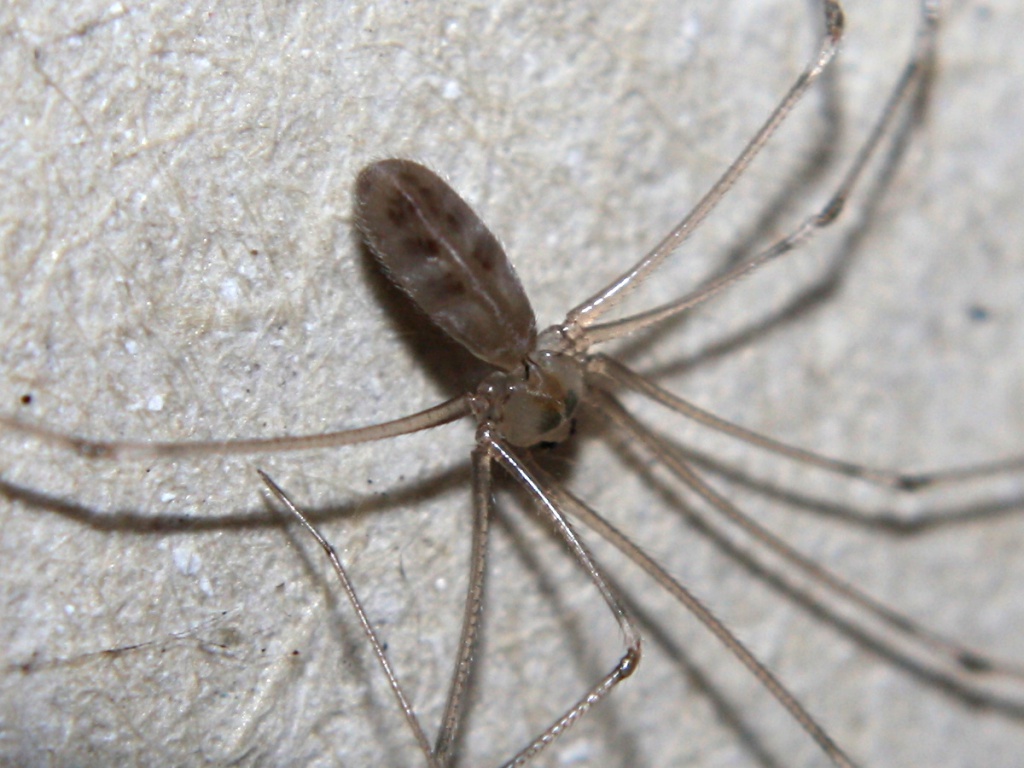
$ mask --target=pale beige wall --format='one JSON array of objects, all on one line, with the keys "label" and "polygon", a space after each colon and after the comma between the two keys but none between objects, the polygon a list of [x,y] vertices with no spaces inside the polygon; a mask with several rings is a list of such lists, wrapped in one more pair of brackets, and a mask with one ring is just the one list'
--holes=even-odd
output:
[{"label": "pale beige wall", "polygon": [[[445,173],[503,239],[545,324],[641,254],[717,176],[804,62],[817,21],[803,2],[622,2],[459,4],[442,14],[427,4],[164,3],[8,3],[0,12],[0,251],[1,407],[84,435],[169,438],[265,435],[369,423],[435,403],[444,393],[410,355],[356,252],[349,219],[353,176],[372,158],[410,155]],[[41,503],[0,497],[0,761],[70,764],[408,765],[407,738],[318,553],[270,523],[253,468],[264,467],[310,509],[367,513],[326,526],[350,563],[415,698],[435,717],[451,651],[468,524],[465,476],[471,429],[456,427],[383,445],[295,457],[134,465],[87,464],[14,437],[2,440],[2,480],[76,506],[57,514]],[[752,345],[667,383],[719,413],[809,447],[868,462],[928,467],[1004,455],[1024,447],[1024,269],[1020,182],[1024,179],[1021,11],[1010,1],[947,8],[933,108],[832,303]],[[587,445],[573,480],[603,509],[621,512],[640,541],[698,590],[864,765],[1006,766],[1019,751],[1020,725],[958,705],[872,657],[759,588],[653,503],[594,445]],[[849,578],[937,626],[1011,658],[1024,659],[1020,523],[970,527],[905,545],[749,505]],[[476,763],[495,760],[613,658],[616,632],[582,587],[572,586],[556,610],[580,609],[583,628],[550,616],[535,580],[499,535],[489,647],[495,661],[477,687],[487,701],[466,737]],[[760,764],[653,642],[640,677],[548,757],[545,764],[734,766]],[[812,96],[694,244],[644,294],[652,301],[684,292],[774,199],[821,132],[821,99]],[[871,121],[912,40],[914,3],[849,2],[849,35],[838,69],[841,135],[824,140],[844,159]],[[837,235],[747,283],[637,358],[641,366],[678,359],[779,305],[817,275],[840,241]],[[725,683],[743,719],[765,732],[779,765],[822,765],[816,749],[701,631],[653,597],[668,630]],[[890,500],[738,451],[754,471],[874,510]],[[824,194],[817,187],[768,228],[777,233]],[[542,546],[543,571],[553,580],[573,568]],[[182,534],[167,530],[181,514],[210,524]],[[652,589],[609,560],[638,593]],[[112,656],[95,652],[149,643]]]}]

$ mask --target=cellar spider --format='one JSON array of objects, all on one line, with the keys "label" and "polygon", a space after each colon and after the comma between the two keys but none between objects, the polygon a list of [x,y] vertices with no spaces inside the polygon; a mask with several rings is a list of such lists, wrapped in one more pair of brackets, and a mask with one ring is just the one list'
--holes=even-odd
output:
[{"label": "cellar spider", "polygon": [[[253,584],[248,585],[251,587],[252,585]],[[276,476],[276,473],[273,474]],[[288,484],[287,482],[286,485]]]}]

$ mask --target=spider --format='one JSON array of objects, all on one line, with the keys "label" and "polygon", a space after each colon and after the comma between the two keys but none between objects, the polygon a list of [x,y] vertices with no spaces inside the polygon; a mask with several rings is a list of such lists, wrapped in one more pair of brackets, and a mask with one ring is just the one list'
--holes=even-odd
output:
[{"label": "spider", "polygon": [[[515,423],[519,423],[518,418],[509,422],[502,422],[502,433],[507,432],[513,428]],[[437,761],[443,764],[446,758],[445,757],[448,747],[443,744],[437,757]],[[88,453],[102,453],[103,449],[96,448],[94,445],[89,446],[82,448],[83,452]],[[582,357],[586,354],[581,345],[575,353],[581,361],[585,358]],[[591,375],[597,375],[593,369],[599,364],[597,362],[593,363],[587,363],[586,365],[590,370]],[[454,738],[454,730],[447,730],[447,742],[450,744]],[[550,442],[547,438],[564,437],[563,433],[557,435],[543,436],[541,442]],[[521,438],[517,438],[515,442],[530,442],[534,438],[526,437]],[[572,506],[572,500],[563,498],[560,502],[564,505]],[[436,192],[436,181],[430,180],[430,177],[425,177],[428,179],[427,184],[432,186]],[[838,753],[833,752],[833,756],[840,762],[843,758]],[[382,229],[376,228],[376,237],[381,237]],[[591,393],[591,397],[600,397],[597,391]],[[568,430],[568,422],[562,425],[562,430]],[[493,450],[499,443],[488,443]],[[632,661],[633,657],[632,654],[622,658]],[[219,446],[217,452],[223,452],[223,446]],[[554,487],[552,483],[546,483],[547,487],[552,488]],[[131,452],[123,448],[121,450],[122,453]],[[52,438],[57,442],[61,441],[59,437]],[[414,174],[422,174],[422,171],[415,171]],[[405,166],[406,170],[416,166]],[[379,171],[384,166],[376,166]],[[606,408],[614,408],[614,406],[606,406]],[[563,337],[566,334],[560,332]],[[424,177],[420,176],[421,182]],[[386,249],[380,248],[384,252]],[[504,460],[508,461],[507,456]],[[442,742],[446,741],[443,737]],[[584,330],[584,334],[588,333]],[[79,444],[81,446],[86,444]],[[454,718],[456,721],[458,718]],[[823,734],[819,734],[821,737]]]}]

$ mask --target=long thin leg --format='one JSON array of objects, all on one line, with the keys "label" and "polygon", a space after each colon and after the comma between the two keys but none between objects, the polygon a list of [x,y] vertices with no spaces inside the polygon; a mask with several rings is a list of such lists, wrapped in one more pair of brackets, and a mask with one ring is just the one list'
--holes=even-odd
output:
[{"label": "long thin leg", "polygon": [[493,508],[492,485],[492,459],[487,450],[478,444],[472,453],[473,479],[473,525],[469,577],[458,654],[448,693],[448,697],[434,752],[440,765],[449,766],[454,758],[458,731],[462,721],[467,687],[477,646],[484,589],[489,527]]},{"label": "long thin leg", "polygon": [[572,514],[622,552],[642,569],[700,621],[752,674],[819,746],[835,765],[845,768],[852,768],[856,765],[832,739],[803,706],[786,688],[698,598],[676,580],[624,534],[582,501],[556,484],[539,469],[531,465],[531,470],[557,500],[560,507],[568,508]]},{"label": "long thin leg", "polygon": [[588,373],[605,377],[613,382],[642,394],[671,410],[715,430],[781,456],[844,476],[863,480],[880,486],[903,491],[916,491],[942,484],[957,483],[1024,470],[1024,456],[936,471],[919,473],[908,473],[871,467],[837,459],[785,443],[723,419],[663,389],[609,356],[599,353],[589,358],[587,366]]},{"label": "long thin leg", "polygon": [[462,395],[435,406],[398,419],[364,427],[319,434],[250,439],[170,442],[108,441],[93,440],[65,434],[37,425],[0,415],[0,427],[28,435],[34,438],[72,451],[83,457],[93,459],[118,459],[131,460],[205,455],[248,454],[304,450],[337,447],[381,440],[436,427],[456,420],[470,413],[467,396]]},{"label": "long thin leg", "polygon": [[[982,678],[1001,676],[1019,681],[1024,679],[1024,669],[995,660],[941,635],[911,620],[850,584],[797,551],[744,513],[700,478],[694,471],[629,414],[609,394],[598,391],[590,393],[596,409],[624,430],[635,442],[644,446],[688,487],[718,512],[761,545],[833,592],[872,615],[898,636],[910,639],[920,649],[927,649],[935,655],[936,661],[925,665],[933,669],[936,663],[952,671],[935,670],[935,674],[952,676],[952,682],[968,685],[979,684]],[[961,681],[960,676],[967,674],[968,682]]]},{"label": "long thin leg", "polygon": [[844,28],[844,13],[839,0],[824,0],[825,33],[814,56],[766,121],[725,172],[683,220],[657,245],[629,270],[570,311],[566,318],[565,324],[569,338],[576,340],[601,316],[650,275],[673,252],[684,242],[716,206],[745,170],[825,68],[837,52]]},{"label": "long thin leg", "polygon": [[[914,51],[884,106],[871,132],[858,151],[833,194],[820,210],[803,220],[797,227],[762,251],[676,301],[611,322],[587,325],[600,313],[592,313],[575,317],[570,313],[565,325],[575,323],[583,328],[574,332],[578,349],[585,349],[590,345],[621,337],[661,322],[703,303],[743,278],[779,257],[792,251],[822,229],[836,221],[861,177],[867,164],[886,135],[901,105],[906,103],[910,94],[919,92],[926,84],[934,64],[936,28],[938,24],[937,7],[925,1],[922,5],[923,22],[916,37]],[[671,245],[670,252],[684,241],[684,237]],[[656,266],[667,257],[667,252],[658,259]],[[621,279],[633,279],[633,271]]]},{"label": "long thin leg", "polygon": [[307,531],[311,534],[327,555],[358,618],[360,624],[373,649],[374,654],[383,671],[394,696],[430,768],[443,768],[432,753],[430,743],[411,705],[407,699],[381,642],[372,626],[350,579],[335,549],[319,530],[275,482],[263,470],[257,470],[258,474],[276,498],[295,516]]},{"label": "long thin leg", "polygon": [[612,670],[557,720],[502,768],[522,767],[572,726],[592,707],[609,693],[612,688],[635,671],[641,656],[641,639],[625,608],[610,586],[588,550],[577,535],[555,500],[556,492],[551,481],[541,481],[532,464],[512,453],[500,439],[485,426],[480,429],[478,441],[509,474],[529,492],[539,507],[550,519],[561,537],[577,561],[597,588],[614,616],[623,634],[626,651]]}]

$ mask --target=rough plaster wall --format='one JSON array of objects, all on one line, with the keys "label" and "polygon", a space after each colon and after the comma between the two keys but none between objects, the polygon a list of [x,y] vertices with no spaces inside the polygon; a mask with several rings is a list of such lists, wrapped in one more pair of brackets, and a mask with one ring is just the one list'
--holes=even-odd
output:
[{"label": "rough plaster wall", "polygon": [[[352,179],[374,157],[410,155],[445,173],[505,242],[543,323],[549,323],[649,247],[716,177],[802,65],[818,22],[805,2],[667,2],[469,3],[437,11],[429,3],[7,3],[0,12],[1,410],[88,436],[176,439],[311,432],[394,417],[437,402],[447,390],[423,369],[357,250],[350,223]],[[467,534],[467,426],[381,444],[298,456],[124,464],[89,463],[14,435],[2,437],[0,514],[0,763],[32,765],[415,765],[417,757],[318,552],[270,514],[253,469],[262,466],[322,520],[351,567],[411,693],[433,731],[455,638]],[[664,382],[719,413],[800,444],[872,464],[931,467],[1009,455],[1024,448],[1024,224],[1020,212],[1024,110],[1020,8],[1006,1],[948,7],[932,110],[850,262],[843,289],[824,305],[723,359],[713,358]],[[592,441],[571,458],[573,482],[705,598],[863,765],[1012,766],[1024,741],[1020,722],[965,706],[813,621],[718,557]],[[496,533],[487,644],[462,764],[491,765],[507,755],[613,661],[617,631],[563,556],[528,525],[517,527],[538,562],[517,555],[506,530]],[[702,631],[612,557],[610,567],[723,691],[776,762],[758,756],[656,641],[637,678],[539,762],[547,765],[824,765],[814,746]],[[1009,659],[1024,659],[1020,521],[967,525],[904,543],[741,496],[745,504],[844,575],[934,626]],[[849,36],[837,69],[838,133],[826,134],[821,98],[811,97],[700,237],[645,292],[649,301],[680,294],[707,272],[773,202],[822,141],[842,161],[871,121],[912,40],[914,3],[849,2]],[[689,323],[632,356],[639,367],[666,366],[765,316],[816,278],[841,243],[839,232],[743,285]],[[863,509],[953,507],[1016,497],[1021,484],[993,483],[966,497],[934,495],[918,507],[725,446],[754,472]],[[812,183],[766,231],[777,233],[824,193]],[[561,579],[577,579],[553,597],[542,592]]]}]

